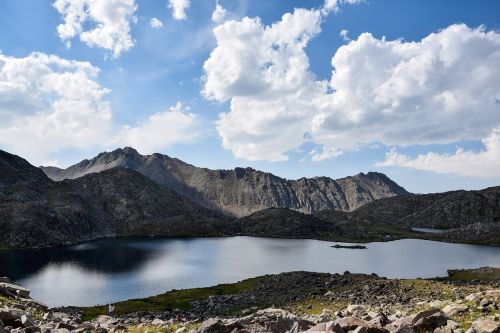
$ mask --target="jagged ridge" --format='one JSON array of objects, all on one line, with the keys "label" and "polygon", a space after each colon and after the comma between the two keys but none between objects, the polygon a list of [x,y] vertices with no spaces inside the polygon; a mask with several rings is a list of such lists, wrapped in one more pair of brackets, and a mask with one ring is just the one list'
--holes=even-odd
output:
[{"label": "jagged ridge", "polygon": [[75,179],[87,174],[99,172],[118,166],[135,170],[152,179],[158,183],[179,193],[206,207],[217,209],[229,215],[241,217],[266,208],[277,207],[291,208],[302,212],[311,213],[327,209],[351,211],[373,200],[409,193],[382,173],[370,172],[336,180],[326,177],[304,178],[296,180],[289,180],[264,172],[248,168],[236,168],[232,170],[212,170],[193,166],[175,158],[160,154],[142,155],[132,148],[125,148],[106,153],[102,153],[90,160],[85,160],[66,169],[60,169],[52,167],[41,167],[52,180]]}]

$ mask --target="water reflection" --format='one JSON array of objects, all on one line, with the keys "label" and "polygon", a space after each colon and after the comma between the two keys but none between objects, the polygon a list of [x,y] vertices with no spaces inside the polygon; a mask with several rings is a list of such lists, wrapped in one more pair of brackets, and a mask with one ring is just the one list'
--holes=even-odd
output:
[{"label": "water reflection", "polygon": [[0,253],[0,275],[6,275],[32,291],[33,296],[53,306],[64,305],[86,305],[103,304],[131,298],[144,297],[174,289],[209,286],[214,284],[231,282],[259,275],[299,270],[340,273],[346,270],[353,272],[374,273],[391,278],[433,277],[446,275],[446,270],[454,268],[468,268],[484,266],[500,266],[500,248],[434,242],[421,240],[405,240],[383,243],[368,243],[367,250],[335,249],[329,247],[334,243],[310,240],[289,240],[243,237],[228,238],[166,239],[112,239],[93,242],[71,247],[34,251]]}]

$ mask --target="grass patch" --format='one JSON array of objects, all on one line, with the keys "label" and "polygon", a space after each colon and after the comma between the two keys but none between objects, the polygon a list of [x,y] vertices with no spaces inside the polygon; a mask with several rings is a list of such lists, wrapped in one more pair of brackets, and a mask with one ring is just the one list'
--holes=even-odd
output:
[{"label": "grass patch", "polygon": [[465,270],[448,270],[448,275],[447,280],[458,281],[470,281],[474,280],[487,281],[496,281],[500,280],[500,268],[486,267],[488,268],[484,268]]},{"label": "grass patch", "polygon": [[[115,305],[115,314],[119,315],[142,311],[154,311],[158,312],[165,311],[169,311],[173,309],[189,310],[191,307],[190,302],[200,300],[204,300],[213,295],[231,295],[238,294],[256,289],[263,277],[257,277],[230,284],[221,284],[213,287],[179,290],[175,290],[162,294],[142,299],[134,299],[117,303]],[[107,314],[107,305],[82,308],[84,321],[90,320],[103,314]]]}]

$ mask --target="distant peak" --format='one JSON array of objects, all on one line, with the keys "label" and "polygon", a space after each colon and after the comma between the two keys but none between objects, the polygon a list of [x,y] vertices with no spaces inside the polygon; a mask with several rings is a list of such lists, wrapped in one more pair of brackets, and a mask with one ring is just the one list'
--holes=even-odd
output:
[{"label": "distant peak", "polygon": [[122,149],[123,152],[128,154],[132,154],[139,155],[139,152],[135,149],[131,147],[126,147]]}]

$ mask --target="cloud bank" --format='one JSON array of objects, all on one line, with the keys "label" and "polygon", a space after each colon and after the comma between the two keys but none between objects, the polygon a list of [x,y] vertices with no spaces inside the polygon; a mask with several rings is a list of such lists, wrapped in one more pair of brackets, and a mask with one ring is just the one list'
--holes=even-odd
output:
[{"label": "cloud bank", "polygon": [[262,24],[259,18],[246,18],[226,22],[213,29],[217,44],[204,65],[205,79],[203,94],[208,99],[218,101],[230,101],[230,110],[218,116],[217,129],[225,148],[232,150],[235,156],[252,160],[280,161],[288,159],[288,154],[310,140],[321,148],[311,151],[312,160],[320,160],[335,156],[344,151],[359,149],[375,143],[393,146],[447,144],[467,140],[489,140],[500,123],[500,107],[497,102],[500,95],[500,34],[482,27],[472,28],[462,24],[456,24],[431,34],[418,41],[389,40],[366,33],[340,47],[332,57],[332,78],[328,81],[318,81],[309,69],[309,61],[305,50],[310,40],[320,33],[324,14],[337,9],[339,1],[328,1],[322,9],[297,9],[292,13],[285,14],[280,21],[268,26]]}]

